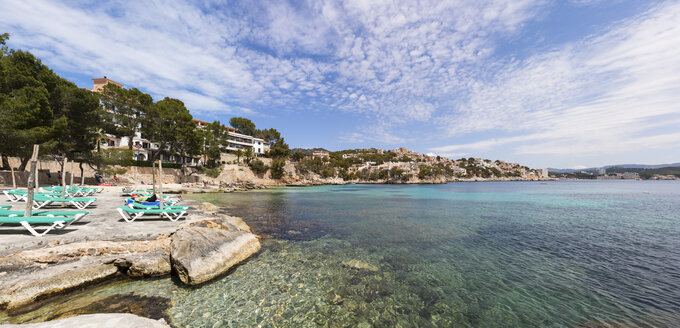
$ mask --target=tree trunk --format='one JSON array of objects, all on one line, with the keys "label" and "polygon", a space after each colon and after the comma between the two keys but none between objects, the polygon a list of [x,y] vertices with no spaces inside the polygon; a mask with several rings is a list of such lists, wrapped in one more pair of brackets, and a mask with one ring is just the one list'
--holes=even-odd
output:
[{"label": "tree trunk", "polygon": [[81,186],[84,186],[84,182],[85,178],[84,177],[84,172],[83,163],[82,160],[79,164],[79,166],[81,173]]},{"label": "tree trunk", "polygon": [[129,150],[133,150],[133,143],[134,133],[130,136],[128,136],[129,138],[128,144],[129,148]]},{"label": "tree trunk", "polygon": [[21,162],[18,171],[24,171],[27,165],[30,160],[30,157],[25,157],[27,158],[21,158]]},{"label": "tree trunk", "polygon": [[71,161],[70,179],[70,183],[71,187],[73,187],[74,175],[74,161]]},{"label": "tree trunk", "polygon": [[5,170],[9,170],[10,168],[9,160],[7,155],[3,153],[2,156],[2,169]]}]

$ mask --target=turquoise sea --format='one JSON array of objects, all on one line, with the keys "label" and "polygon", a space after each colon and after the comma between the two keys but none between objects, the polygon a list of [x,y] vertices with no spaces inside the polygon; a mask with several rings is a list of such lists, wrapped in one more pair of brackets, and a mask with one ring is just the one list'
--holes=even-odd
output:
[{"label": "turquoise sea", "polygon": [[481,182],[438,185],[350,185],[295,188],[290,187],[240,193],[195,195],[196,200],[213,202],[231,214],[243,217],[256,233],[264,236],[262,252],[220,279],[197,288],[188,288],[169,278],[154,280],[127,280],[88,289],[18,317],[13,320],[42,320],[72,311],[88,312],[88,304],[134,303],[178,327],[624,327],[680,327],[680,181],[563,181],[559,182]]}]

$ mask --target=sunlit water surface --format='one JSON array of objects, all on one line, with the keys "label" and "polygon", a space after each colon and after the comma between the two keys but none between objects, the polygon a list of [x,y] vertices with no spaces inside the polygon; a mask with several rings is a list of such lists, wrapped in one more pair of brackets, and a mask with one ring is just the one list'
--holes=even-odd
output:
[{"label": "sunlit water surface", "polygon": [[264,236],[262,252],[222,278],[197,288],[188,288],[171,279],[147,280],[125,280],[77,293],[29,313],[11,318],[12,321],[42,320],[79,309],[79,313],[98,311],[86,308],[91,302],[125,304],[132,302],[162,303],[161,315],[177,327],[299,327],[316,326],[349,327],[672,327],[680,325],[680,183],[672,181],[582,181],[574,182],[513,182],[455,183],[444,185],[356,185],[285,188],[230,194],[205,194],[193,196],[198,200],[214,202],[230,214],[243,217],[256,233]]}]

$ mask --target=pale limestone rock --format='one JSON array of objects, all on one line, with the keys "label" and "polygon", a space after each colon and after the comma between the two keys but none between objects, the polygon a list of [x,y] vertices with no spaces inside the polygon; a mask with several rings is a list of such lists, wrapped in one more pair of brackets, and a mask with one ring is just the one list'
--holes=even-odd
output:
[{"label": "pale limestone rock", "polygon": [[215,212],[219,210],[219,207],[211,203],[207,202],[204,202],[197,206],[198,211],[199,210],[210,212]]},{"label": "pale limestone rock", "polygon": [[89,314],[58,320],[50,321],[39,323],[24,324],[18,325],[0,325],[0,327],[5,328],[15,327],[18,328],[70,328],[74,327],[85,328],[169,328],[170,326],[162,319],[156,320],[145,318],[132,314]]},{"label": "pale limestone rock", "polygon": [[195,285],[203,283],[224,274],[231,268],[259,251],[261,246],[255,235],[224,225],[217,224],[212,221],[205,223],[209,226],[193,226],[182,229],[174,233],[171,238],[170,254],[172,266],[182,282],[189,285]]},{"label": "pale limestone rock", "polygon": [[10,310],[29,304],[39,298],[62,292],[110,277],[118,273],[118,268],[112,264],[104,264],[97,261],[84,261],[83,260],[73,263],[67,263],[56,265],[40,270],[33,272],[25,272],[7,281],[3,281],[0,285],[0,306],[4,305]]},{"label": "pale limestone rock", "polygon": [[130,255],[115,259],[115,260],[111,262],[128,275],[132,277],[154,277],[167,275],[171,273],[171,268],[169,256],[169,251],[153,251],[155,252],[139,253]]}]

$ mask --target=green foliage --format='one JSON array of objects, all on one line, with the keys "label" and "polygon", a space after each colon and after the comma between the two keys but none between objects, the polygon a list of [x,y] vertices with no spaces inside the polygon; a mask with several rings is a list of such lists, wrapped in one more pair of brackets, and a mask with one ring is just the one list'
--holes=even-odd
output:
[{"label": "green foliage", "polygon": [[186,148],[186,143],[188,143],[188,139],[195,135],[194,131],[195,127],[192,116],[182,101],[168,97],[157,102],[151,106],[142,124],[142,132],[143,136],[152,142],[159,144],[159,150],[154,153],[152,160],[156,160],[162,152],[174,153]]},{"label": "green foliage", "polygon": [[255,174],[260,175],[266,173],[269,168],[268,166],[264,164],[265,163],[258,159],[255,159],[249,163],[249,165],[251,169]]},{"label": "green foliage", "polygon": [[211,168],[214,168],[218,166],[219,160],[221,157],[221,152],[219,146],[215,145],[211,145],[205,152],[207,159],[206,165]]},{"label": "green foliage", "polygon": [[271,157],[277,159],[284,159],[288,157],[290,153],[289,146],[285,143],[284,138],[280,138],[282,139],[277,140],[271,147],[269,152]]},{"label": "green foliage", "polygon": [[420,179],[424,179],[437,176],[441,176],[444,175],[444,170],[440,167],[436,166],[423,165],[419,166],[419,171],[418,176]]},{"label": "green foliage", "polygon": [[55,117],[59,117],[54,122],[53,126],[54,132],[53,138],[57,143],[52,152],[60,154],[65,154],[71,159],[77,159],[81,161],[85,161],[91,159],[92,155],[93,145],[98,137],[96,132],[100,119],[100,107],[98,98],[89,90],[81,89],[68,81],[62,80],[60,84],[55,90],[53,98],[53,112]]},{"label": "green foliage", "polygon": [[297,150],[292,153],[291,158],[294,161],[298,162],[305,158],[307,155],[304,153],[300,151]]},{"label": "green foliage", "polygon": [[250,120],[246,118],[238,117],[234,117],[230,119],[229,123],[233,128],[238,129],[241,133],[246,135],[255,136],[256,132],[256,127],[254,123]]},{"label": "green foliage", "polygon": [[[54,146],[54,142],[49,143],[55,133],[55,125],[62,128],[65,122],[56,122],[52,106],[52,102],[56,95],[55,90],[61,81],[56,74],[30,53],[19,50],[8,50],[3,46],[0,59],[0,151],[3,155],[20,157],[22,162],[19,169],[23,170],[31,155],[33,144],[42,144],[41,153],[48,151]],[[3,34],[2,39],[4,44],[8,36]]]},{"label": "green foliage", "polygon": [[250,163],[250,162],[254,157],[255,155],[252,148],[247,148],[244,152],[244,156],[246,163]]},{"label": "green foliage", "polygon": [[[144,117],[149,113],[149,109],[153,104],[153,100],[151,96],[135,88],[131,89],[124,89],[112,83],[109,83],[104,86],[99,94],[102,105],[105,110],[103,114],[105,124],[104,129],[108,132],[119,137],[127,136],[132,141],[139,126],[142,122]],[[133,144],[129,142],[129,149],[132,149]]]},{"label": "green foliage", "polygon": [[221,173],[221,169],[219,168],[214,168],[200,167],[199,170],[199,172],[201,172],[209,177],[213,178],[217,178],[220,174]]},{"label": "green foliage", "polygon": [[132,159],[133,157],[134,151],[125,149],[118,149],[112,148],[110,149],[103,149],[101,152],[101,161],[103,165],[109,165],[132,166],[137,162]]},{"label": "green foliage", "polygon": [[261,138],[267,142],[272,142],[277,140],[281,138],[281,136],[279,132],[275,129],[274,128],[270,128],[270,129],[257,130],[256,132],[256,136],[260,138]]},{"label": "green foliage", "polygon": [[239,149],[238,148],[235,152],[234,150],[234,155],[237,156],[237,163],[240,163],[240,158],[244,156],[244,154],[243,150]]},{"label": "green foliage", "polygon": [[284,169],[285,164],[285,160],[280,158],[279,158],[272,160],[271,166],[270,171],[271,169],[271,177],[275,179],[278,179],[282,178],[285,172]]}]

